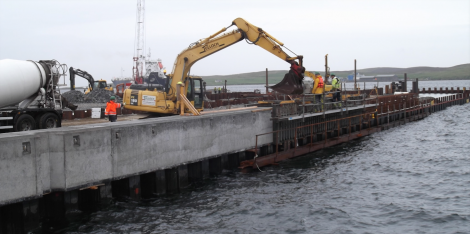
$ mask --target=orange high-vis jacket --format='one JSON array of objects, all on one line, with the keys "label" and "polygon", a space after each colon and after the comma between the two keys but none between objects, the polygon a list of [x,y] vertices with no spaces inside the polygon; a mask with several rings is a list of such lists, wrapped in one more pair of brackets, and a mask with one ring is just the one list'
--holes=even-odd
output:
[{"label": "orange high-vis jacket", "polygon": [[121,104],[119,103],[115,103],[114,101],[111,101],[107,102],[106,110],[105,111],[105,115],[115,115],[117,114],[116,111],[117,108],[121,108]]},{"label": "orange high-vis jacket", "polygon": [[323,92],[323,88],[324,84],[323,79],[320,75],[317,75],[314,82],[314,86],[313,91],[314,89],[313,93],[318,94],[322,94]]}]

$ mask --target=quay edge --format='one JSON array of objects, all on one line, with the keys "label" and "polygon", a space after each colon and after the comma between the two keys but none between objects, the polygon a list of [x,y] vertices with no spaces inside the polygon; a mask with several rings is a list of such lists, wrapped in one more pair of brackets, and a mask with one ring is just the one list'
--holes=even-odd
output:
[{"label": "quay edge", "polygon": [[[0,191],[0,206],[42,196],[47,193],[57,191],[67,191],[78,189],[149,172],[170,168],[234,152],[242,151],[254,147],[255,135],[260,132],[267,132],[272,131],[272,125],[270,121],[270,111],[239,110],[241,111],[216,113],[202,116],[177,116],[147,119],[136,121],[125,121],[92,125],[78,126],[27,132],[19,132],[8,134],[0,134],[0,183],[2,187]],[[260,140],[264,144],[268,144],[272,139],[267,136]],[[258,110],[268,110],[271,108],[258,108]]]}]

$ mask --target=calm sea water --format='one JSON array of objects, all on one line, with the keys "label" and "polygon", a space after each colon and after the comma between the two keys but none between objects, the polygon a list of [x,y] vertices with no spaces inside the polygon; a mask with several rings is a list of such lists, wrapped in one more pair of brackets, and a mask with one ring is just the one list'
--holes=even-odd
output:
[{"label": "calm sea water", "polygon": [[470,104],[455,106],[434,114],[425,119],[375,134],[347,143],[283,162],[276,166],[263,168],[264,172],[257,172],[246,174],[234,171],[227,171],[221,176],[209,179],[183,193],[159,198],[150,202],[115,202],[107,208],[82,217],[62,232],[69,233],[470,233]]}]

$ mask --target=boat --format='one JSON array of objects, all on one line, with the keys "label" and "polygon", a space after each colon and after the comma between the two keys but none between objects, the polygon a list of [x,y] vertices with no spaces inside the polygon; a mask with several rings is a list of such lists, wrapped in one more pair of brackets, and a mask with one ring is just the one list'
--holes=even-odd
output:
[{"label": "boat", "polygon": [[[354,74],[354,73],[347,76],[347,80],[346,81],[350,82],[354,82]],[[356,81],[359,81],[362,77],[366,77],[365,75],[358,73],[357,73],[356,77]]]},{"label": "boat", "polygon": [[[144,81],[147,83],[149,82],[149,78],[152,80],[156,80],[156,82],[162,85],[164,85],[166,81],[166,74],[165,76],[166,71],[164,67],[163,66],[162,61],[161,59],[153,60],[148,59],[146,60],[145,61],[145,68],[146,68],[144,77]],[[148,57],[149,59],[150,57],[150,53]],[[155,84],[155,81],[151,82]]]},{"label": "boat", "polygon": [[[148,78],[151,77],[157,77],[159,82],[160,83],[164,84],[166,81],[166,77],[164,73],[166,72],[165,67],[163,67],[162,60],[160,59],[155,60],[147,59],[145,61],[145,69],[144,82],[148,83]],[[125,83],[130,83],[135,84],[134,79],[131,77],[123,77],[119,78],[114,78],[110,80],[113,82],[113,87],[117,87],[117,85]],[[147,57],[150,58],[150,55]]]},{"label": "boat", "polygon": [[400,79],[397,75],[393,74],[388,74],[390,75],[384,75],[366,76],[362,76],[360,80],[362,82],[392,82],[399,81]]},{"label": "boat", "polygon": [[133,78],[129,77],[125,77],[121,78],[112,78],[111,80],[113,83],[113,87],[117,87],[117,85],[124,83],[134,83],[134,82]]}]

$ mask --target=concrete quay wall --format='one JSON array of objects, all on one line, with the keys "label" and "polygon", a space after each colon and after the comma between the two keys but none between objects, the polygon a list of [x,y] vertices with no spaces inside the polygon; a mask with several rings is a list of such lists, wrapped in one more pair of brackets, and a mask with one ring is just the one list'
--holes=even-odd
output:
[{"label": "concrete quay wall", "polygon": [[[200,116],[176,116],[90,125],[77,126],[27,132],[0,134],[0,205],[18,202],[27,199],[39,197],[52,191],[68,191],[149,172],[173,167],[233,152],[249,149],[255,146],[256,134],[272,132],[271,112],[247,110],[217,113]],[[273,138],[269,135],[258,138],[258,145],[271,143]]]}]

